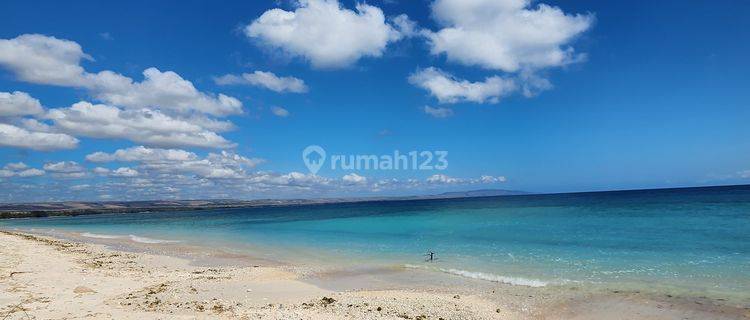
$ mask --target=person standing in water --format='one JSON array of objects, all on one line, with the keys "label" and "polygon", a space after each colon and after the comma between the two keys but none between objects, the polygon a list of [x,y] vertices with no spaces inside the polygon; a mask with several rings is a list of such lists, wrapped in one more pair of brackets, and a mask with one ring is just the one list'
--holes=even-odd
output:
[{"label": "person standing in water", "polygon": [[434,255],[435,253],[433,251],[429,250],[426,255],[427,257],[428,255],[427,261],[432,262],[434,259]]}]

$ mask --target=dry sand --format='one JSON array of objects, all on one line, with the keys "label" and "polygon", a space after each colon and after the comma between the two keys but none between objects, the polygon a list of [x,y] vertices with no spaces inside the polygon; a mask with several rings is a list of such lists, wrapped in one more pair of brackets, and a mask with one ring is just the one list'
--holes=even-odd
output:
[{"label": "dry sand", "polygon": [[395,287],[390,289],[333,289],[325,285],[325,279],[309,280],[305,273],[289,266],[197,266],[187,259],[166,255],[118,251],[96,244],[74,242],[23,233],[0,231],[0,320],[21,319],[328,319],[606,319],[750,319],[750,310],[745,306],[717,304],[713,301],[686,301],[675,298],[659,299],[633,294],[594,294],[578,291],[574,288],[540,289],[489,283],[458,287],[447,285],[442,287],[413,289]]}]

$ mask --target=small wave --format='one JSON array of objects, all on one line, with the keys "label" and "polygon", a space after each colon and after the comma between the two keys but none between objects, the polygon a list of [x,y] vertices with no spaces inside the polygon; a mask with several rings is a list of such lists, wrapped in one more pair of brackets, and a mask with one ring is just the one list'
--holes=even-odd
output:
[{"label": "small wave", "polygon": [[86,232],[82,233],[81,232],[80,236],[91,238],[106,239],[114,239],[121,238],[121,236],[104,234],[98,234]]},{"label": "small wave", "polygon": [[130,240],[140,243],[151,244],[172,243],[176,243],[180,241],[170,240],[156,239],[144,237],[142,237],[134,235],[129,235]]},{"label": "small wave", "polygon": [[518,277],[509,277],[488,273],[467,271],[467,270],[454,269],[434,268],[425,267],[416,265],[406,264],[405,268],[421,269],[432,270],[468,278],[488,281],[516,285],[532,287],[543,287],[548,285],[549,283],[544,281],[533,279],[529,279]]}]

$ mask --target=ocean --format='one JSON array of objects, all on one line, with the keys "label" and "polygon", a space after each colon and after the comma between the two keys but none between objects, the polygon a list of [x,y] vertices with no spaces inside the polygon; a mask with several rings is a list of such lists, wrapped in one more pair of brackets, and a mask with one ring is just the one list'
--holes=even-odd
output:
[{"label": "ocean", "polygon": [[[1,228],[41,231],[74,232],[86,237],[116,239],[146,243],[179,243],[216,248],[294,263],[315,264],[341,268],[368,266],[390,266],[428,270],[457,276],[526,286],[593,285],[614,288],[639,288],[702,296],[750,297],[750,186],[717,187],[490,197],[429,200],[383,201],[278,207],[264,207],[195,211],[91,215],[83,216],[1,220]],[[435,261],[425,261],[427,251],[435,251]]]}]

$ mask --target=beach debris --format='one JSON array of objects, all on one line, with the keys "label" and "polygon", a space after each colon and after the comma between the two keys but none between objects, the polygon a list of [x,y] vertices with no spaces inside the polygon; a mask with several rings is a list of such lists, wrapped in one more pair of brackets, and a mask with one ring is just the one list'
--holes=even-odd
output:
[{"label": "beach debris", "polygon": [[324,306],[330,305],[331,304],[337,301],[333,298],[327,297],[324,296],[321,300],[321,304]]},{"label": "beach debris", "polygon": [[215,313],[219,313],[219,314],[230,310],[230,308],[223,305],[224,304],[218,303],[212,307],[212,309]]},{"label": "beach debris", "polygon": [[24,307],[23,306],[24,301],[19,303],[19,304],[13,306],[10,311],[8,311],[2,319],[3,320],[4,320],[13,314],[20,311],[21,313],[22,311],[25,316],[24,320],[25,319],[32,319],[30,315],[26,312],[31,310]]},{"label": "beach debris", "polygon": [[458,295],[454,295],[453,298],[456,299],[460,299],[460,296]]},{"label": "beach debris", "polygon": [[381,307],[377,307],[376,311],[377,310],[378,311],[382,311],[382,308]]},{"label": "beach debris", "polygon": [[75,288],[74,288],[73,292],[76,294],[81,294],[93,293],[97,292],[92,289],[84,286],[79,286]]},{"label": "beach debris", "polygon": [[10,272],[9,277],[10,278],[11,278],[15,275],[18,274],[22,274],[29,273],[31,272],[21,271],[12,271],[14,272]]}]

